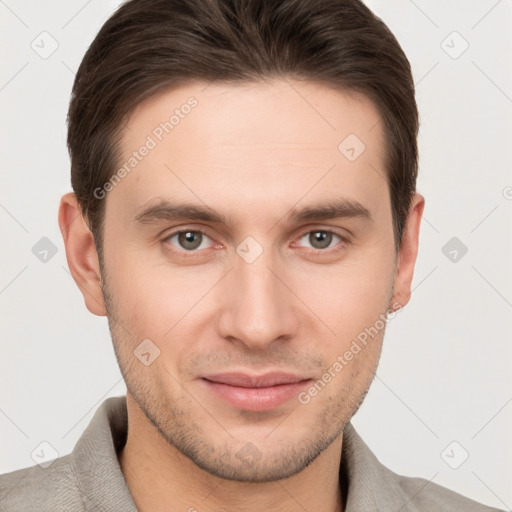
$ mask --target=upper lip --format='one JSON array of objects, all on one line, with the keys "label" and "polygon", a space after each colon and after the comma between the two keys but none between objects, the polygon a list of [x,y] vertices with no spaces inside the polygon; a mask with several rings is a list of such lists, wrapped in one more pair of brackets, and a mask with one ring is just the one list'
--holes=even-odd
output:
[{"label": "upper lip", "polygon": [[260,375],[251,375],[240,372],[231,372],[227,373],[215,374],[204,376],[203,379],[214,382],[234,386],[252,388],[260,388],[286,384],[291,384],[300,382],[306,380],[310,380],[306,377],[284,372],[271,372]]}]

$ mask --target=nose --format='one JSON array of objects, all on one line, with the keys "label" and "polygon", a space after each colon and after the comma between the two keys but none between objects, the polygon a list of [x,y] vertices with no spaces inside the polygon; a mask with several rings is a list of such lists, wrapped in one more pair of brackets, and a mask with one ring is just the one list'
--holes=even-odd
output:
[{"label": "nose", "polygon": [[236,255],[234,266],[224,284],[222,292],[222,305],[218,321],[219,334],[230,341],[240,343],[253,350],[265,350],[273,343],[291,339],[297,333],[298,323],[297,307],[298,301],[290,289],[290,279],[282,269],[276,265],[271,256],[264,251],[255,262],[249,263]]}]

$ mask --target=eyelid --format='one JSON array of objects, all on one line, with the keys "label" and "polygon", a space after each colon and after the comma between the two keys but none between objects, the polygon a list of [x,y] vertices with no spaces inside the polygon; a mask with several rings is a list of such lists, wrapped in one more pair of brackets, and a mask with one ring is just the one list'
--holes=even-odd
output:
[{"label": "eyelid", "polygon": [[297,238],[301,238],[306,234],[313,232],[320,232],[331,233],[340,237],[344,241],[350,241],[351,237],[351,233],[347,230],[343,230],[334,226],[325,226],[317,225],[311,226],[311,225],[302,229],[297,236]]}]

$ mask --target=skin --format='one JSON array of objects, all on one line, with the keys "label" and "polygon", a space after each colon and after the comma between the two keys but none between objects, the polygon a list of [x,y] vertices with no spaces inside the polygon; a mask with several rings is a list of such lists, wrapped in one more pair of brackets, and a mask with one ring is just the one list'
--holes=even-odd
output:
[{"label": "skin", "polygon": [[[375,325],[380,315],[408,304],[425,199],[414,194],[400,252],[395,251],[390,198],[384,170],[385,141],[378,111],[370,100],[360,94],[336,91],[318,83],[276,80],[243,85],[191,83],[159,94],[138,105],[130,117],[122,139],[123,157],[129,157],[156,127],[193,95],[199,104],[106,195],[104,260],[100,266],[94,241],[73,194],[63,195],[58,214],[69,266],[89,310],[96,315],[107,315],[117,358],[127,385],[129,428],[127,442],[118,459],[138,510],[341,511],[345,505],[338,478],[344,427],[362,403],[378,365],[384,328],[306,405],[294,398],[271,410],[255,412],[230,405],[209,390],[202,376],[234,370],[257,375],[276,370],[287,371],[317,381],[364,329]],[[229,225],[187,218],[135,222],[134,217],[153,201],[160,199],[206,206],[230,219]],[[360,203],[370,215],[290,222],[290,211],[341,199]],[[367,148],[355,161],[349,161],[337,148],[348,134],[356,134]],[[146,367],[133,352],[147,338],[159,348],[161,354]],[[250,235],[263,250],[254,262],[247,262],[235,250]],[[196,231],[196,248],[180,245],[179,230]],[[239,455],[249,446],[254,457],[250,464]]]}]

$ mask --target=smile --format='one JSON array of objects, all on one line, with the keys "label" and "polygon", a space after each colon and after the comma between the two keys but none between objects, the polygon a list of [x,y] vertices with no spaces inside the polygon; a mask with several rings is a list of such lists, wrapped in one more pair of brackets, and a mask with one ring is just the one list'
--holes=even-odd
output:
[{"label": "smile", "polygon": [[283,372],[275,372],[257,376],[253,376],[242,373],[227,373],[207,376],[201,379],[205,384],[209,392],[226,402],[235,408],[250,411],[266,411],[275,409],[297,396],[303,388],[310,384],[312,379]]}]

